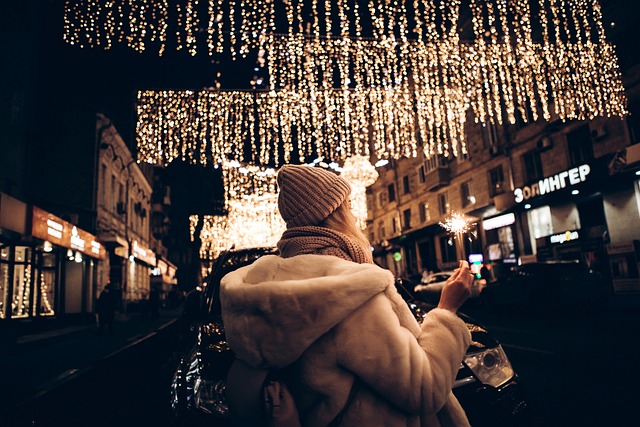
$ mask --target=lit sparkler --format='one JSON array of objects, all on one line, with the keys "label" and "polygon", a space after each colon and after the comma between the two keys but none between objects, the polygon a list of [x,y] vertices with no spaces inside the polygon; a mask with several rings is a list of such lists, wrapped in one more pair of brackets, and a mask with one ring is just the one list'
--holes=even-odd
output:
[{"label": "lit sparkler", "polygon": [[472,218],[458,212],[452,211],[450,216],[446,218],[444,222],[439,222],[439,225],[445,229],[450,235],[453,235],[453,239],[459,240],[456,246],[457,255],[459,259],[465,259],[465,257],[462,240],[464,236],[468,233],[470,234],[469,240],[478,236],[477,235],[475,229],[476,224]]}]

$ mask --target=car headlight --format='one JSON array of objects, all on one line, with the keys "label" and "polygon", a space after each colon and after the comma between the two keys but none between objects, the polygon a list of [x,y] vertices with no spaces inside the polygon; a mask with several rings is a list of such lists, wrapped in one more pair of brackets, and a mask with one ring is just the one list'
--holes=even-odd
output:
[{"label": "car headlight", "polygon": [[225,384],[223,380],[213,381],[203,380],[202,378],[198,378],[195,383],[194,388],[194,399],[195,407],[202,411],[220,416],[224,416],[228,415],[228,406],[224,397]]},{"label": "car headlight", "polygon": [[463,360],[465,364],[469,367],[474,374],[483,384],[487,384],[494,387],[498,387],[510,380],[514,375],[513,369],[502,347],[499,344],[498,346],[475,353],[467,354]]}]

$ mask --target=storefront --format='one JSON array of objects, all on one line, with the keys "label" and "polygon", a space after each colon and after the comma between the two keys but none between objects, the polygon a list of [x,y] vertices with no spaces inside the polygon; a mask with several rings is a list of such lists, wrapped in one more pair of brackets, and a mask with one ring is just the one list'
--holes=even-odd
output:
[{"label": "storefront", "polygon": [[130,247],[123,246],[116,248],[112,261],[116,261],[111,268],[112,272],[120,267],[127,269],[122,273],[123,277],[122,286],[122,297],[128,304],[132,302],[139,302],[148,298],[150,287],[150,279],[151,271],[156,265],[156,257],[153,251],[137,240],[132,240]]},{"label": "storefront", "polygon": [[[516,230],[519,225],[527,251],[523,252],[527,258],[539,261],[577,261],[602,275],[611,283],[613,273],[617,268],[610,256],[618,253],[619,245],[637,239],[640,231],[640,218],[639,214],[640,200],[636,184],[630,179],[630,173],[623,174],[610,171],[608,156],[566,170],[516,189],[514,193],[516,204],[511,209],[515,214]],[[619,287],[628,289],[628,284]]]},{"label": "storefront", "polygon": [[35,206],[32,208],[31,225],[31,234],[34,245],[30,249],[33,253],[33,283],[28,291],[34,294],[34,315],[75,315],[93,313],[96,296],[96,278],[97,264],[106,259],[106,250],[95,236]]},{"label": "storefront", "polygon": [[157,287],[163,299],[173,288],[177,283],[176,275],[177,267],[167,260],[157,256],[157,263],[155,268],[151,272],[151,286]]},{"label": "storefront", "polygon": [[[35,206],[28,209],[26,204],[13,200],[3,204],[3,212],[11,211],[14,233],[13,239],[7,239],[5,229],[0,245],[0,319],[25,319],[66,315],[79,315],[92,312],[95,293],[95,270],[97,262],[105,258],[105,249],[94,236],[55,216]],[[9,225],[3,218],[0,225],[3,229]],[[6,196],[2,195],[3,202],[9,200]]]},{"label": "storefront", "polygon": [[31,313],[28,307],[21,307],[20,300],[30,303],[32,295],[27,295],[25,300],[25,295],[21,295],[15,298],[13,289],[21,286],[19,282],[25,277],[25,271],[30,269],[24,261],[30,254],[26,253],[22,244],[27,232],[27,211],[28,207],[25,203],[3,193],[0,193],[0,321],[11,318],[14,314],[19,315]]}]

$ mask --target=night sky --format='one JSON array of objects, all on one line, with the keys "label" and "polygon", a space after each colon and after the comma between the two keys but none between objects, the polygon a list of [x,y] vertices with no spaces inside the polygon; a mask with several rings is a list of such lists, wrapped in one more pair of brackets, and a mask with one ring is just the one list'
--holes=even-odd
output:
[{"label": "night sky", "polygon": [[[63,14],[64,0],[38,0],[39,19],[41,23],[39,69],[41,79],[40,86],[43,96],[66,99],[74,103],[93,106],[110,117],[129,146],[135,150],[135,113],[134,104],[137,91],[147,89],[190,89],[197,90],[215,85],[217,71],[221,72],[220,81],[223,89],[249,89],[256,57],[232,62],[228,56],[210,57],[204,52],[192,57],[185,51],[177,51],[169,45],[163,58],[158,56],[157,48],[138,53],[122,44],[116,44],[109,52],[101,48],[83,49],[67,44],[63,39]],[[176,38],[168,37],[169,42]]]}]

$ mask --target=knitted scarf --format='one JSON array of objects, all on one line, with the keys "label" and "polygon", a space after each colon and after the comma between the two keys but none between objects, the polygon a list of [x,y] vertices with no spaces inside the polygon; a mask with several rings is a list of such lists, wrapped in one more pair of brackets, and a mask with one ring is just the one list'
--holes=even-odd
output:
[{"label": "knitted scarf", "polygon": [[352,239],[348,236],[337,231],[328,228],[316,226],[302,226],[286,229],[277,245],[282,257],[287,258],[303,254],[309,254],[332,255],[351,261],[358,263],[370,263],[363,249]]}]

